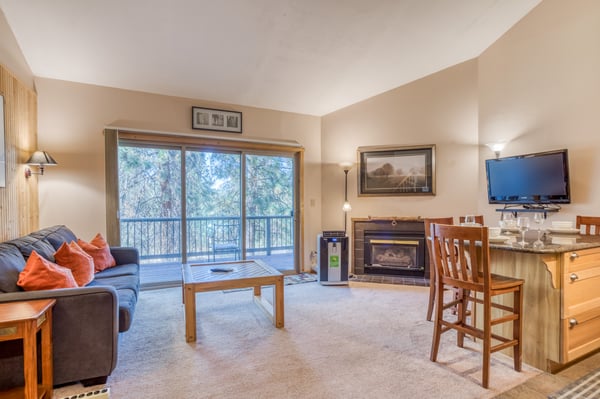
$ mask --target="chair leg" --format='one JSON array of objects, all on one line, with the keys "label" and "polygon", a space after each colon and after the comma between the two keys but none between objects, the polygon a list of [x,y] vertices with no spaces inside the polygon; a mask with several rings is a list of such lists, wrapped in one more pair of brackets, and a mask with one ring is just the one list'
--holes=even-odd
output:
[{"label": "chair leg", "polygon": [[522,339],[522,317],[523,297],[521,289],[515,291],[513,297],[513,309],[515,314],[519,315],[518,319],[513,321],[513,339],[517,340],[517,344],[513,348],[514,369],[517,371],[521,371],[522,367],[522,347],[521,343]]},{"label": "chair leg", "polygon": [[430,270],[430,281],[429,300],[427,312],[427,321],[431,321],[432,319],[434,305],[436,293],[435,272],[432,267]]},{"label": "chair leg", "polygon": [[491,331],[491,299],[485,297],[484,302],[483,319],[483,348],[482,371],[482,386],[487,389],[489,386],[490,362],[491,358],[491,348],[492,344]]},{"label": "chair leg", "polygon": [[[456,294],[460,301],[457,307],[457,322],[461,325],[467,325],[467,318],[468,296],[468,291],[460,289]],[[465,333],[457,331],[457,346],[463,349],[464,345],[464,341]]]},{"label": "chair leg", "polygon": [[436,296],[435,310],[436,312],[434,323],[434,329],[433,333],[431,350],[430,355],[430,360],[434,362],[437,360],[437,356],[439,347],[441,332],[442,334],[441,325],[441,321],[443,318],[443,286],[440,284],[435,284],[436,288],[435,296]]}]

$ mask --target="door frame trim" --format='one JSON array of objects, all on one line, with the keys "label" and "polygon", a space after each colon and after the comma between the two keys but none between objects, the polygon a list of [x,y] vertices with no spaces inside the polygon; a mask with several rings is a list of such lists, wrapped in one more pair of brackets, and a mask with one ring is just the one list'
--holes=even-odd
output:
[{"label": "door frame trim", "polygon": [[106,225],[107,239],[110,245],[120,245],[118,197],[119,190],[118,173],[118,147],[120,141],[129,141],[133,143],[150,145],[192,147],[207,149],[246,152],[284,153],[293,154],[295,164],[297,168],[294,195],[294,220],[295,230],[294,267],[297,273],[303,271],[304,257],[304,147],[293,141],[286,142],[264,139],[235,139],[204,135],[192,135],[184,133],[173,133],[150,131],[141,131],[134,129],[121,129],[113,127],[104,128],[105,142],[106,218]]}]

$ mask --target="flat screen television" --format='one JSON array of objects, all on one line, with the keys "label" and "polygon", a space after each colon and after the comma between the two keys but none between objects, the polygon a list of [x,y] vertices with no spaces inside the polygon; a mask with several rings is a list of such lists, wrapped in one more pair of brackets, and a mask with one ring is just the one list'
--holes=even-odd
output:
[{"label": "flat screen television", "polygon": [[552,204],[571,203],[570,192],[568,154],[566,149],[543,152],[486,160],[486,171],[489,204]]}]

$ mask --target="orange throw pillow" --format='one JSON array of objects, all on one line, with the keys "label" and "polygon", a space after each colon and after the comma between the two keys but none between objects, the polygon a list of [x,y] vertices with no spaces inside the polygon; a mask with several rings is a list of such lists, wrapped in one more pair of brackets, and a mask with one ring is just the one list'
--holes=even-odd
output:
[{"label": "orange throw pillow", "polygon": [[93,258],[95,268],[95,272],[99,272],[103,270],[116,265],[116,262],[110,251],[109,245],[100,233],[99,233],[88,243],[80,239],[79,238],[77,243],[83,250]]},{"label": "orange throw pillow", "polygon": [[55,252],[54,257],[57,264],[71,270],[77,284],[81,287],[85,286],[93,280],[95,268],[93,258],[73,241],[69,243],[63,242],[60,248]]},{"label": "orange throw pillow", "polygon": [[78,287],[76,282],[70,269],[58,265],[43,258],[34,249],[29,257],[23,270],[19,275],[17,285],[27,291],[36,290],[42,290],[64,288],[73,288]]}]

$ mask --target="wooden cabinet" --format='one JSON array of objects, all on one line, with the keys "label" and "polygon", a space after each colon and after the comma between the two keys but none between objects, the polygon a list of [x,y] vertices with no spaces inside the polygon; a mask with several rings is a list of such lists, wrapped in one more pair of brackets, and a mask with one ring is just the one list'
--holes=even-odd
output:
[{"label": "wooden cabinet", "polygon": [[[494,245],[491,250],[491,266],[494,273],[525,279],[524,289],[523,340],[523,362],[542,370],[553,372],[591,352],[600,348],[600,237],[588,238],[581,237],[576,244],[559,246],[555,245],[539,250]],[[511,351],[506,351],[506,355],[511,355]]]},{"label": "wooden cabinet", "polygon": [[570,362],[600,347],[600,248],[568,251],[562,254],[562,293],[561,332],[562,338],[561,363]]}]

